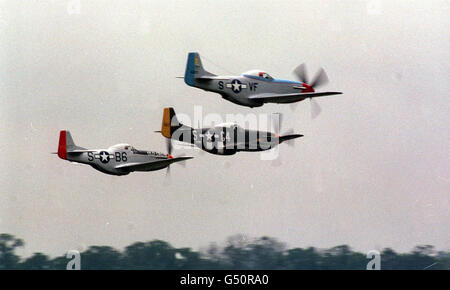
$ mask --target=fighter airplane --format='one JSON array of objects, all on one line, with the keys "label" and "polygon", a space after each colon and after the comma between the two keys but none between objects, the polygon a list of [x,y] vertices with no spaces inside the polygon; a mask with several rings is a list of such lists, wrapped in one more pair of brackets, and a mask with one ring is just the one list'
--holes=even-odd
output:
[{"label": "fighter airplane", "polygon": [[137,150],[132,146],[128,144],[118,144],[105,149],[92,149],[92,150],[77,146],[74,142],[69,131],[63,130],[60,133],[58,151],[53,153],[58,155],[59,158],[73,162],[86,164],[103,173],[113,175],[126,175],[131,172],[140,171],[152,171],[167,168],[169,173],[170,164],[193,158],[188,156],[178,157],[171,156],[171,151],[172,147],[168,141],[168,154],[161,153],[150,151]]},{"label": "fighter airplane", "polygon": [[312,98],[330,95],[343,94],[340,92],[316,92],[314,89],[328,82],[328,78],[324,70],[320,69],[311,83],[308,83],[308,79],[304,63],[300,65],[293,71],[299,81],[292,81],[273,78],[266,72],[259,70],[252,70],[244,73],[239,76],[217,76],[207,71],[203,68],[199,53],[191,52],[188,56],[184,79],[185,83],[190,86],[199,88],[204,90],[218,93],[225,99],[236,104],[251,107],[259,107],[266,103],[277,103],[281,104],[298,102],[308,98]]},{"label": "fighter airplane", "polygon": [[[173,107],[166,107],[163,112],[162,124],[161,131],[154,131],[160,133],[165,137],[174,140],[187,143],[195,146],[211,154],[224,155],[232,155],[240,151],[255,152],[269,150],[281,143],[286,142],[289,144],[293,139],[304,136],[300,134],[286,134],[281,136],[277,133],[245,129],[234,123],[227,123],[219,124],[215,126],[207,128],[199,128],[195,129],[181,123],[177,118]],[[278,124],[274,128],[281,128]]]}]

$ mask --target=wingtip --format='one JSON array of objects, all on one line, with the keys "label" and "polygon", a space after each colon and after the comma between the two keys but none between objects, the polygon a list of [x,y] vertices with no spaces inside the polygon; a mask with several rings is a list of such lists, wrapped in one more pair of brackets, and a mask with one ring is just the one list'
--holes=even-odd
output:
[{"label": "wingtip", "polygon": [[279,137],[279,141],[280,143],[290,140],[302,137],[305,135],[301,134],[289,134],[291,135],[287,135]]},{"label": "wingtip", "polygon": [[195,158],[192,156],[178,156],[180,157],[175,157],[179,160],[187,160]]},{"label": "wingtip", "polygon": [[343,92],[335,92],[331,91],[333,92],[317,92],[318,94],[322,94],[322,93],[326,95],[324,96],[329,95],[334,95],[343,94]]}]

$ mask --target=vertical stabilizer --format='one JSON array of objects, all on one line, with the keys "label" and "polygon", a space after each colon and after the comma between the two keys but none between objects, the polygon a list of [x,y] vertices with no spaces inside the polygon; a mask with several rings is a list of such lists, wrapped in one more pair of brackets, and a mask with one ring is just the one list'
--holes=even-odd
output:
[{"label": "vertical stabilizer", "polygon": [[207,72],[203,67],[200,56],[197,52],[189,52],[188,57],[184,79],[186,84],[190,86],[195,86],[195,78],[201,77],[204,76],[214,76],[214,74]]},{"label": "vertical stabilizer", "polygon": [[174,131],[175,131],[183,125],[178,121],[174,110],[172,107],[168,107],[164,109],[162,122],[161,133],[162,135],[167,138],[171,138]]},{"label": "vertical stabilizer", "polygon": [[57,151],[58,156],[62,159],[67,159],[67,152],[72,150],[79,149],[84,149],[84,148],[76,146],[69,131],[65,130],[61,130],[60,133],[58,148],[58,153]]}]

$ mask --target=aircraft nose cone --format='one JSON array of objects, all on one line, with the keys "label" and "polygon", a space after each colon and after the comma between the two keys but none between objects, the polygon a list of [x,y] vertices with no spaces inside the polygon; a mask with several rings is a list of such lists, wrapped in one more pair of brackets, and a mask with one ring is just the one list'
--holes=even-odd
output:
[{"label": "aircraft nose cone", "polygon": [[302,91],[304,92],[315,92],[315,90],[309,85],[305,83],[303,83],[303,87],[307,88]]},{"label": "aircraft nose cone", "polygon": [[167,156],[169,159],[173,159],[174,158],[173,155],[169,154],[167,154]]}]

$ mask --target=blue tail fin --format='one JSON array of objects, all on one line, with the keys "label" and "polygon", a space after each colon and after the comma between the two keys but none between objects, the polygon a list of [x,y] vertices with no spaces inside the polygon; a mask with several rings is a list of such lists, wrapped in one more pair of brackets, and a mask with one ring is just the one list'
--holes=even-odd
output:
[{"label": "blue tail fin", "polygon": [[188,57],[185,74],[184,79],[185,83],[190,86],[195,86],[195,78],[203,76],[214,76],[214,75],[208,72],[203,68],[199,54],[196,52],[189,52]]}]

